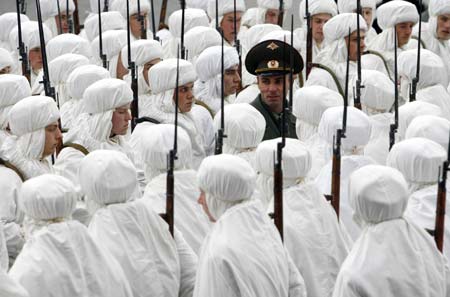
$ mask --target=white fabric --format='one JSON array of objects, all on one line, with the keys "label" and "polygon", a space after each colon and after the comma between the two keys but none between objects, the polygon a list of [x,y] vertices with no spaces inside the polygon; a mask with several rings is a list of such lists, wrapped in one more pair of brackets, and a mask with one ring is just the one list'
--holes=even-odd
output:
[{"label": "white fabric", "polygon": [[[138,5],[137,7],[138,1],[136,0],[132,0],[128,1],[124,0],[115,0],[110,3],[110,11],[119,11],[124,19],[127,19],[127,1],[129,4],[129,14],[130,16],[138,13]],[[140,10],[141,14],[145,13],[145,12],[149,13],[150,11],[150,2],[147,0],[140,0],[139,2],[140,6]]]},{"label": "white fabric", "polygon": [[[211,223],[199,204],[197,202],[200,192],[196,180],[196,171],[188,169],[186,170],[178,169],[174,173],[174,192],[175,202],[174,209],[176,214],[174,219],[174,223],[176,227],[183,235],[186,241],[198,256],[203,241],[212,227]],[[166,208],[166,183],[167,173],[162,173],[150,180],[145,189],[144,198],[155,212],[160,213],[164,213]]]},{"label": "white fabric", "polygon": [[200,26],[196,26],[186,32],[184,37],[185,47],[187,51],[187,56],[189,61],[195,65],[198,56],[207,48],[213,46],[217,46],[221,45],[221,35],[216,29],[208,27]]},{"label": "white fabric", "polygon": [[438,106],[422,101],[413,101],[399,107],[399,124],[397,138],[400,140],[404,139],[406,131],[409,125],[413,119],[419,116],[423,115],[427,115],[442,116],[442,112]]},{"label": "white fabric", "polygon": [[444,259],[438,251],[432,238],[422,229],[404,219],[403,215],[408,199],[406,182],[398,171],[380,166],[368,166],[355,172],[351,178],[350,188],[351,202],[357,216],[361,218],[365,227],[360,237],[353,247],[341,268],[337,281],[333,296],[338,297],[358,296],[362,291],[365,296],[446,296],[448,279],[448,269]]},{"label": "white fabric", "polygon": [[195,8],[202,9],[206,12],[207,10],[208,2],[203,0],[186,0],[187,9],[188,8]]},{"label": "white fabric", "polygon": [[0,70],[2,70],[7,67],[10,67],[10,73],[15,69],[16,65],[11,54],[8,50],[5,49],[0,47]]},{"label": "white fabric", "polygon": [[[76,122],[78,124],[71,128],[64,140],[65,143],[74,143],[79,144],[86,148],[89,152],[100,149],[104,149],[117,150],[125,153],[131,158],[131,153],[124,136],[118,135],[111,137],[112,121],[113,113],[115,109],[131,102],[132,100],[132,92],[129,86],[123,81],[116,79],[109,78],[97,81],[89,86],[85,91],[83,97],[84,113],[79,116]],[[56,170],[62,175],[70,179],[76,184],[78,184],[78,179],[77,175],[80,161],[85,155],[76,149],[68,147],[63,149],[60,153],[55,163]]]},{"label": "white fabric", "polygon": [[[356,12],[357,7],[356,0],[355,2],[347,0],[339,0],[337,4],[338,5],[338,9],[340,13],[347,12],[345,13],[352,12]],[[364,0],[360,2],[361,8],[371,8],[372,10],[373,18],[375,17],[376,1],[374,0]]]},{"label": "white fabric", "polygon": [[[356,155],[341,156],[340,187],[340,220],[345,227],[352,239],[356,240],[360,234],[361,230],[360,228],[352,219],[353,212],[349,200],[349,194],[348,190],[349,178],[354,171],[365,166],[375,164],[375,161],[368,157]],[[332,161],[329,161],[320,171],[314,182],[323,194],[331,194],[332,170]]]},{"label": "white fabric", "polygon": [[433,86],[427,87],[417,91],[416,95],[416,99],[420,101],[427,102],[435,105],[441,109],[442,115],[444,117],[447,119],[450,119],[450,95],[446,88],[442,84],[438,84]]},{"label": "white fabric", "polygon": [[292,110],[293,115],[296,117],[297,138],[304,141],[316,133],[322,114],[329,108],[343,105],[343,97],[338,93],[322,86],[316,85],[318,86],[310,86],[301,88],[295,92],[293,101]]},{"label": "white fabric", "polygon": [[[40,47],[40,40],[39,35],[38,22],[32,21],[28,21],[30,22],[26,22],[22,23],[22,36],[25,47],[29,49],[27,50],[29,51],[34,48],[39,47]],[[44,39],[47,45],[51,38],[53,37],[51,32],[48,27],[44,24],[43,25],[44,35]],[[49,54],[48,51],[47,54]]]},{"label": "white fabric", "polygon": [[[336,2],[328,0],[312,0],[308,2],[308,9],[311,16],[313,16],[317,14],[324,13],[330,14],[332,17],[336,16],[338,13],[338,9],[336,3]],[[306,20],[305,22],[306,14],[306,0],[305,2],[304,0],[300,2],[299,9],[300,23],[300,27],[306,26]]]},{"label": "white fabric", "polygon": [[[343,153],[356,150],[360,147],[365,145],[370,141],[371,127],[371,123],[367,115],[358,109],[349,106],[347,109],[347,114],[346,137],[342,139],[342,147]],[[342,128],[343,109],[342,105],[337,107],[330,107],[324,112],[318,127],[318,134],[328,143],[330,148],[329,153],[330,155],[334,137],[336,137],[337,130]]]},{"label": "white fabric", "polygon": [[[280,4],[281,3],[277,0],[257,0],[257,6],[261,8],[270,9],[274,9],[279,10]],[[283,6],[284,10],[288,10],[291,9],[292,4],[292,0],[284,0],[283,2]]]},{"label": "white fabric", "polygon": [[[72,296],[94,296],[129,297],[133,296],[130,287],[120,266],[112,256],[96,244],[89,235],[86,227],[75,221],[65,221],[65,222],[50,224],[39,231],[26,243],[22,252],[9,272],[10,277],[18,282],[29,292],[30,296],[64,296],[68,294]],[[61,286],[61,279],[65,280],[64,286]]]},{"label": "white fabric", "polygon": [[[196,98],[206,104],[212,111],[215,115],[220,110],[221,106],[221,87],[222,77],[221,72],[222,50],[222,46],[213,46],[204,50],[198,57],[196,63],[196,71],[198,75],[198,79],[195,83],[194,90],[194,94]],[[235,48],[227,46],[223,49],[224,71],[235,66],[239,66],[239,58]],[[230,95],[223,99],[228,103],[230,103]]]},{"label": "white fabric", "polygon": [[[110,11],[101,13],[102,29],[102,33],[111,30],[126,30],[126,19],[117,11]],[[84,25],[85,30],[87,37],[89,41],[93,41],[99,34],[99,21],[98,14],[92,14],[85,20]]]},{"label": "white fabric", "polygon": [[[148,181],[161,174],[166,172],[169,153],[173,148],[175,128],[176,127],[172,124],[147,125],[140,133],[140,138],[134,148],[138,157],[139,163],[143,163],[145,175]],[[189,136],[183,128],[177,127],[177,158],[174,163],[174,169],[181,170],[190,169],[192,166],[192,150]]]},{"label": "white fabric", "polygon": [[[424,229],[431,230],[435,230],[435,224],[437,197],[437,192],[438,186],[434,184],[411,194],[408,201],[408,205],[404,214],[405,218]],[[446,204],[446,212],[444,225],[445,229],[444,234],[444,249],[443,254],[448,258],[450,255],[450,221],[448,215],[450,211],[448,204]]]},{"label": "white fabric", "polygon": [[[222,21],[223,16],[228,13],[234,12],[234,0],[221,0],[223,1],[218,1],[218,15],[217,15],[219,23],[219,25]],[[207,11],[207,13],[211,21],[211,27],[216,27],[216,1],[214,0],[204,0],[208,2]],[[236,11],[239,12],[245,12],[246,10],[245,0],[236,0]]]},{"label": "white fabric", "polygon": [[239,93],[236,98],[234,103],[250,103],[261,93],[257,84],[251,84],[241,91]]},{"label": "white fabric", "polygon": [[425,187],[431,183],[435,183],[438,179],[439,174],[439,170],[447,156],[446,151],[441,145],[429,139],[417,137],[418,138],[409,138],[395,144],[390,151],[387,160],[387,165],[396,169],[402,173],[409,185],[409,189],[410,193]]},{"label": "white fabric", "polygon": [[91,48],[89,42],[85,39],[79,36],[72,34],[67,33],[56,36],[47,42],[47,52],[48,62],[52,61],[56,58],[64,54],[68,53],[79,54],[91,59],[92,55]]},{"label": "white fabric", "polygon": [[77,67],[83,66],[89,64],[89,59],[84,56],[77,54],[65,54],[56,58],[48,64],[49,70],[49,75],[51,84],[55,89],[56,94],[59,106],[63,105],[70,99],[67,88],[67,80],[69,76]]},{"label": "white fabric", "polygon": [[[58,14],[58,4],[56,1],[48,0],[39,0],[40,3],[42,16],[43,20],[47,20],[51,17],[59,15]],[[67,0],[59,0],[59,5],[60,13],[65,15],[67,8],[67,2],[68,4],[68,8],[70,13],[72,13],[75,9],[75,5],[73,0],[65,1]]]},{"label": "white fabric", "polygon": [[[3,48],[9,51],[13,51],[16,50],[17,45],[14,47],[10,45],[9,40],[10,33],[17,24],[17,13],[15,12],[7,12],[0,15],[0,28],[2,28],[1,32],[0,33],[0,48]],[[29,20],[28,16],[21,14],[20,16],[21,20],[21,24],[28,22]]]},{"label": "white fabric", "polygon": [[[176,85],[177,71],[177,59],[167,59],[152,67],[149,71],[149,80],[152,91],[155,95],[154,102],[147,115],[162,123],[174,124],[175,112],[174,94]],[[192,112],[178,113],[178,124],[186,130],[190,137],[193,151],[193,164],[194,168],[198,168],[198,166],[205,155],[203,139],[200,130],[199,125],[196,121]],[[197,77],[193,66],[190,62],[183,60],[179,60],[179,78],[178,85],[181,86],[185,84],[194,82]]]},{"label": "white fabric", "polygon": [[[31,91],[30,86],[27,80],[24,76],[11,74],[0,75],[0,129],[5,130],[7,125],[7,119],[8,113],[12,106],[23,98],[31,96]],[[0,139],[0,146],[2,142]]]},{"label": "white fabric", "polygon": [[387,156],[389,152],[389,138],[390,126],[394,119],[393,114],[389,113],[381,113],[370,116],[370,118],[372,129],[370,140],[364,148],[364,155],[369,157],[381,165],[385,165]]},{"label": "white fabric", "polygon": [[[123,48],[127,43],[127,30],[110,30],[102,34],[103,50],[103,54],[106,55],[106,59],[108,63],[109,68],[108,68],[112,78],[117,78],[117,68],[119,56]],[[93,59],[98,62],[97,64],[101,65],[99,43],[99,35],[91,43],[91,45],[94,57]]]},{"label": "white fabric", "polygon": [[404,1],[391,1],[384,4],[378,7],[377,12],[377,18],[378,24],[382,30],[391,28],[400,23],[407,22],[418,23],[419,17],[416,6],[410,2]]},{"label": "white fabric", "polygon": [[282,244],[278,232],[266,214],[262,210],[259,201],[250,200],[241,203],[227,210],[215,224],[214,228],[208,235],[201,249],[194,293],[193,297],[213,296],[217,297],[244,296],[264,297],[283,296],[306,296],[306,290],[304,282],[297,269],[294,265],[286,249]]},{"label": "white fabric", "polygon": [[[114,256],[121,265],[130,283],[134,295],[141,296],[148,294],[170,296],[177,296],[180,289],[180,260],[177,253],[177,247],[168,231],[166,223],[141,200],[136,202],[127,202],[133,198],[138,185],[136,171],[130,160],[123,153],[112,151],[98,150],[86,156],[80,167],[79,178],[83,192],[92,200],[101,207],[95,213],[89,224],[89,231],[95,241]],[[190,284],[188,290],[192,291],[194,276],[191,270]],[[191,266],[196,263],[195,258]]]},{"label": "white fabric", "polygon": [[214,154],[215,146],[215,135],[213,119],[211,114],[209,110],[203,106],[196,103],[193,106],[191,110],[194,119],[198,127],[200,127],[202,137],[204,146],[205,154],[207,156]]},{"label": "white fabric", "polygon": [[[147,63],[155,59],[162,59],[164,54],[163,49],[161,45],[158,41],[152,40],[136,40],[131,43],[131,60],[138,66],[143,66]],[[121,60],[126,69],[129,66],[128,61],[128,47],[126,44],[121,51]]]},{"label": "white fabric", "polygon": [[450,121],[446,119],[439,117],[431,115],[422,115],[424,116],[419,116],[412,120],[408,127],[406,131],[405,138],[407,139],[416,137],[420,137],[429,139],[435,142],[440,144],[444,149],[448,149],[449,138],[450,130]]},{"label": "white fabric", "polygon": [[17,297],[29,297],[28,293],[19,283],[15,281],[3,271],[0,271],[0,296]]},{"label": "white fabric", "polygon": [[[224,113],[224,132],[227,137],[222,140],[224,140],[223,153],[232,154],[242,157],[251,164],[254,169],[255,167],[255,152],[256,148],[262,140],[264,135],[266,124],[265,120],[261,113],[252,106],[246,103],[242,103],[238,104],[232,104],[225,106]],[[214,126],[216,133],[221,128],[221,113],[217,113],[214,119]]]},{"label": "white fabric", "polygon": [[176,58],[181,55],[177,55],[177,49],[181,51],[181,33],[184,32],[187,32],[192,28],[199,26],[209,27],[209,20],[207,15],[205,11],[201,9],[195,9],[191,8],[184,10],[184,31],[182,31],[181,24],[182,26],[182,10],[177,10],[171,14],[168,21],[169,25],[169,29],[172,37],[163,43],[164,53],[164,58]]},{"label": "white fabric", "polygon": [[111,77],[108,71],[102,67],[93,65],[86,65],[78,67],[71,72],[66,81],[67,93],[70,99],[70,100],[60,107],[62,126],[70,129],[74,124],[76,119],[84,110],[84,105],[82,100],[84,92],[90,85],[99,80],[109,78]]},{"label": "white fabric", "polygon": [[[395,99],[394,88],[395,88],[393,82],[386,75],[381,72],[374,70],[370,70],[362,69],[361,76],[361,85],[364,86],[361,90],[361,103],[363,111],[370,115],[387,112],[390,110],[394,103]],[[356,81],[357,77],[354,77],[351,83],[354,89],[356,86]]]}]

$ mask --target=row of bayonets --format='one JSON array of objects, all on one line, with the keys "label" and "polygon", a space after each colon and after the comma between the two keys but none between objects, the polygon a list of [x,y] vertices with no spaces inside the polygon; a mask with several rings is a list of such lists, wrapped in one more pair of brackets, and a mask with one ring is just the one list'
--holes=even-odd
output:
[{"label": "row of bayonets", "polygon": [[[280,234],[283,239],[283,184],[282,151],[286,144],[287,116],[293,100],[293,56],[290,52],[290,82],[289,105],[286,101],[286,84],[283,85],[283,100],[281,128],[281,142],[278,143],[276,157],[274,155],[274,211],[271,215]],[[347,38],[347,50],[346,73],[342,127],[338,129],[333,141],[333,147],[331,195],[327,197],[339,218],[341,153],[342,138],[346,137],[346,130],[348,99],[349,67],[349,48],[350,38]],[[175,122],[174,145],[168,156],[166,203],[166,213],[161,215],[169,225],[170,232],[173,236],[174,220],[174,164],[177,157],[178,92],[175,92]],[[443,242],[446,195],[446,181],[450,158],[450,142],[449,140],[448,156],[439,173],[439,184],[434,235],[438,248],[442,252]],[[132,114],[132,130],[140,121],[138,114],[138,102],[137,73],[135,64],[131,58],[131,43],[129,1],[127,1],[127,25],[128,67],[131,72],[131,87],[133,91]],[[223,57],[224,37],[218,21],[218,0],[216,0],[216,28],[222,36],[221,83],[221,123],[216,135],[215,154],[222,154],[223,138],[226,138],[224,116],[224,62]],[[43,82],[45,95],[53,98],[58,103],[54,88],[50,84],[41,13],[39,0],[36,0],[36,5],[43,65]],[[360,0],[357,0],[357,79],[353,97],[355,108],[361,109],[361,88],[363,88],[361,74],[360,20],[361,10]],[[20,14],[26,12],[26,4],[24,0],[16,0],[18,23],[18,46],[23,73],[30,81],[30,72],[26,50],[22,40]],[[395,137],[398,127],[398,83],[397,60],[397,33],[394,29],[395,39],[394,54],[395,58],[394,67],[394,88],[395,92],[394,111],[394,123],[390,125],[389,142],[389,150],[395,143]],[[309,1],[305,0],[307,33],[306,44],[306,79],[313,67],[312,58],[312,41],[311,18],[309,11]],[[419,80],[420,66],[421,15],[419,12],[419,34],[418,38],[416,75],[412,82],[410,89],[410,101],[414,101]],[[184,24],[186,4],[184,0],[180,0],[180,5],[182,10],[181,35],[181,43],[178,49],[178,58],[186,59],[186,51],[184,45]],[[98,0],[99,36],[99,53],[103,67],[108,68],[108,63],[102,49],[101,6],[102,0]],[[236,0],[234,0],[234,44],[239,56],[239,73],[242,69],[240,42],[237,38],[236,13]],[[147,39],[145,18],[140,11],[140,0],[137,0],[138,17],[141,27],[141,39]],[[167,4],[167,0],[163,0],[159,21],[164,22]],[[153,0],[151,0],[151,6],[153,35],[156,40],[156,33]],[[283,25],[284,0],[280,0],[280,7],[279,26]],[[69,15],[69,1],[67,1],[66,12],[70,33],[72,31],[73,24]],[[179,62],[177,62],[176,91],[178,89],[179,77]],[[291,45],[293,48],[293,16],[291,16]],[[108,0],[103,0],[103,11],[108,11]],[[61,17],[59,13],[59,28],[62,29]],[[422,11],[422,0],[419,0],[419,10]],[[76,17],[75,24],[79,23]],[[286,56],[286,47],[283,52]],[[349,27],[349,37],[351,32]]]}]

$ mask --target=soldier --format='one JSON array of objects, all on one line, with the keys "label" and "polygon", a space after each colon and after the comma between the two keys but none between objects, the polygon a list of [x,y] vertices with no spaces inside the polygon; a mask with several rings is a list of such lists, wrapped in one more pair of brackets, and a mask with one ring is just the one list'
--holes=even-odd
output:
[{"label": "soldier", "polygon": [[[72,17],[72,14],[75,9],[75,5],[73,0],[65,1],[67,0],[40,0],[41,9],[42,15],[44,22],[49,28],[54,36],[65,33],[69,33],[69,18]],[[67,15],[67,11],[69,11],[69,15]]]},{"label": "soldier", "polygon": [[[292,69],[293,74],[299,74],[303,67],[303,62],[301,57],[297,50],[284,42],[276,40],[268,40],[260,43],[253,47],[248,53],[245,61],[245,65],[249,73],[257,76],[257,81],[260,93],[257,98],[252,101],[251,105],[257,109],[264,117],[266,121],[266,129],[263,140],[277,138],[281,136],[283,105],[283,100],[287,99],[282,97],[288,93],[290,83],[288,74],[291,70],[290,61],[291,54],[293,62]],[[289,111],[286,116],[288,124],[286,137],[296,138],[295,122],[295,118]]]}]

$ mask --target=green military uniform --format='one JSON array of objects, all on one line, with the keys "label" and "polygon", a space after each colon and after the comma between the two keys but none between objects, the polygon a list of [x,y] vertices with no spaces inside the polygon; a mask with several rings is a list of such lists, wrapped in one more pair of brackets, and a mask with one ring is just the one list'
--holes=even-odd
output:
[{"label": "green military uniform", "polygon": [[[265,104],[261,98],[261,95],[259,95],[253,102],[249,103],[258,110],[264,117],[266,122],[266,126],[264,135],[263,140],[268,140],[281,137],[282,113],[275,113],[270,111],[269,107]],[[289,111],[287,119],[287,128],[285,136],[291,138],[297,138],[296,131],[295,122],[296,124],[296,119],[294,115],[293,116]]]},{"label": "green military uniform", "polygon": [[[255,45],[248,53],[246,57],[245,63],[247,71],[254,75],[264,77],[285,75],[290,73],[295,74],[300,74],[303,67],[303,62],[301,56],[297,50],[287,43],[277,40],[267,40]],[[265,102],[260,94],[254,101],[249,103],[254,107],[264,116],[266,123],[265,134],[262,140],[267,140],[281,137],[282,121],[282,113],[273,112]],[[291,138],[297,138],[295,125],[296,119],[288,110],[287,119],[287,123],[285,129],[285,136]],[[280,103],[282,97],[280,95]]]}]

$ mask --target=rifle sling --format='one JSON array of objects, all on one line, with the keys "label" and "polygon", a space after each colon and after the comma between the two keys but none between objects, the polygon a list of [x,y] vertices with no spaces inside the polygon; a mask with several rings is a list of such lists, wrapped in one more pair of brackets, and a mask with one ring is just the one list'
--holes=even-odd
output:
[{"label": "rifle sling", "polygon": [[0,165],[2,165],[14,171],[19,177],[22,181],[23,183],[25,180],[25,176],[18,168],[8,161],[4,160],[0,158]]},{"label": "rifle sling", "polygon": [[75,143],[67,143],[63,145],[63,149],[67,147],[69,147],[77,150],[81,152],[85,155],[88,155],[89,153],[89,151],[83,146],[79,144]]},{"label": "rifle sling", "polygon": [[195,104],[196,104],[203,107],[207,109],[207,110],[210,114],[212,118],[214,118],[214,114],[212,110],[207,104],[200,100],[196,99],[195,100]]},{"label": "rifle sling", "polygon": [[[424,42],[421,38],[420,43],[423,49],[426,49],[426,47]],[[418,39],[419,38],[415,36],[411,36],[411,40],[412,39],[419,41]]]},{"label": "rifle sling", "polygon": [[311,63],[311,68],[316,67],[324,70],[328,72],[332,77],[337,87],[339,93],[344,97],[345,94],[344,93],[342,86],[341,86],[337,77],[335,73],[328,67],[322,64],[316,63]]},{"label": "rifle sling", "polygon": [[388,75],[391,80],[394,81],[393,77],[392,76],[388,67],[387,61],[386,60],[383,55],[379,52],[371,50],[368,50],[364,52],[363,55],[368,54],[372,54],[379,57],[382,60]]}]

